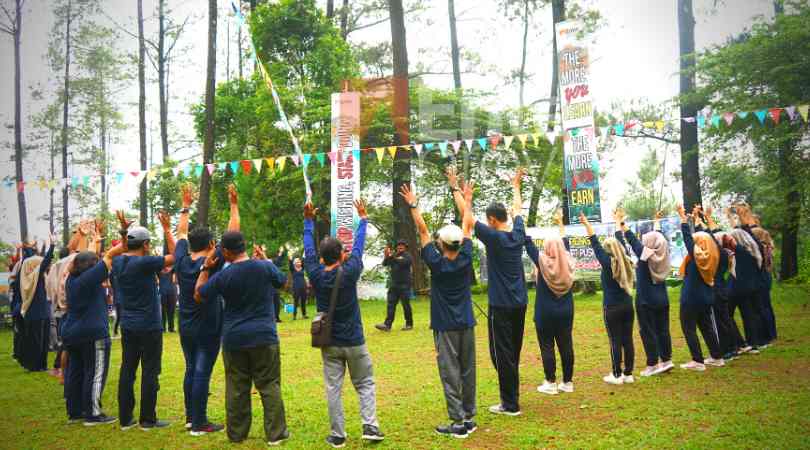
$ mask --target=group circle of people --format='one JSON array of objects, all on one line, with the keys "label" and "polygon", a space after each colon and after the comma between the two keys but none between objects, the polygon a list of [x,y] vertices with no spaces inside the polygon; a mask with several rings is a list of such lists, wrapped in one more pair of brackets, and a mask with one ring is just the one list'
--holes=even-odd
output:
[{"label": "group circle of people", "polygon": [[[180,218],[174,234],[167,214],[158,215],[165,238],[164,256],[154,256],[148,229],[133,224],[119,210],[120,238],[102,255],[103,223],[82,223],[69,248],[80,249],[52,264],[55,237],[38,257],[35,245],[22,245],[12,275],[12,312],[14,319],[14,357],[29,371],[46,370],[52,303],[58,306],[62,356],[56,356],[65,372],[64,392],[68,421],[89,426],[119,422],[122,430],[163,428],[170,424],[156,415],[164,333],[160,298],[159,277],[172,272],[179,288],[179,335],[186,366],[183,385],[186,427],[193,437],[226,430],[230,442],[246,440],[251,426],[251,385],[261,394],[266,441],[275,446],[290,438],[281,392],[277,297],[288,277],[258,244],[249,249],[241,230],[236,188],[229,186],[230,216],[227,230],[217,242],[209,229],[199,226],[189,231],[189,214],[193,199],[191,186],[183,186]],[[473,183],[460,181],[453,167],[446,174],[462,225],[445,225],[431,235],[423,218],[415,191],[407,184],[399,191],[411,211],[420,241],[419,255],[430,272],[430,324],[450,423],[437,425],[436,433],[464,439],[477,429],[475,321],[471,291],[473,279],[473,235],[483,243],[488,258],[487,321],[490,357],[497,372],[500,401],[487,409],[493,414],[520,415],[519,366],[528,296],[522,259],[524,250],[537,268],[534,320],[545,377],[537,391],[551,395],[574,392],[573,295],[575,269],[560,212],[554,216],[561,236],[545,239],[541,251],[526,233],[521,210],[521,168],[512,179],[511,224],[506,205],[496,202],[487,205],[485,222],[473,219]],[[731,231],[720,231],[709,210],[696,206],[690,214],[678,207],[687,255],[681,267],[680,322],[692,359],[679,367],[704,372],[707,366],[721,367],[744,353],[758,353],[777,337],[770,297],[773,241],[746,205],[734,205]],[[341,448],[347,440],[341,393],[347,367],[359,399],[363,440],[383,441],[376,411],[376,393],[371,356],[366,345],[357,294],[366,237],[367,217],[363,201],[354,204],[360,219],[351,249],[329,236],[316,245],[315,222],[317,211],[311,203],[304,204],[303,259],[294,257],[289,266],[296,311],[300,306],[304,317],[308,286],[314,291],[319,319],[329,322],[328,344],[320,348],[331,431],[325,443]],[[600,241],[585,216],[579,216],[601,268],[604,322],[609,340],[611,371],[603,380],[614,385],[634,383],[633,323],[636,316],[647,361],[641,377],[655,376],[673,369],[666,279],[671,274],[669,245],[656,220],[654,229],[638,237],[626,225],[623,211],[615,211],[616,235]],[[390,332],[397,303],[403,302],[406,330],[414,328],[410,306],[412,261],[405,242],[398,242],[395,253],[386,248],[384,264],[392,269],[387,318],[377,329]],[[111,343],[107,315],[110,291],[115,298],[121,330],[121,363],[118,387],[118,418],[105,414],[101,402],[109,368]],[[211,375],[221,350],[225,373],[226,426],[211,422],[206,414]],[[139,364],[141,368],[140,412],[136,420],[134,385]],[[562,361],[562,381],[557,382],[555,345]],[[698,328],[710,353],[705,359],[697,333]],[[739,330],[733,315],[740,308],[744,333]]]}]

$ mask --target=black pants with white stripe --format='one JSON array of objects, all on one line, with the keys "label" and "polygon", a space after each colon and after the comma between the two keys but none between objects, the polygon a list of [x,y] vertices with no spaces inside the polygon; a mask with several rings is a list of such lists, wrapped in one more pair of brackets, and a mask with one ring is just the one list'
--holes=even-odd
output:
[{"label": "black pants with white stripe", "polygon": [[490,355],[498,375],[501,404],[505,410],[512,412],[520,411],[519,402],[519,364],[524,332],[526,306],[515,308],[506,308],[489,306],[488,328]]},{"label": "black pants with white stripe", "polygon": [[[634,367],[634,348],[633,335],[634,313],[632,303],[627,302],[619,304],[606,306],[604,308],[604,319],[610,342],[612,366],[612,373],[617,378],[623,375],[632,375]],[[624,368],[621,367],[624,361]]]},{"label": "black pants with white stripe", "polygon": [[697,329],[699,329],[713,359],[721,359],[722,355],[718,339],[716,323],[711,305],[692,306],[694,305],[682,305],[680,312],[680,318],[683,332],[693,360],[700,363],[704,362],[703,354],[699,340],[697,336]]},{"label": "black pants with white stripe", "polygon": [[69,362],[66,369],[65,382],[65,394],[68,417],[72,419],[84,418],[89,420],[103,414],[101,400],[108,374],[109,368],[111,343],[109,338],[107,338],[71,345],[65,345],[64,350],[68,352]]}]

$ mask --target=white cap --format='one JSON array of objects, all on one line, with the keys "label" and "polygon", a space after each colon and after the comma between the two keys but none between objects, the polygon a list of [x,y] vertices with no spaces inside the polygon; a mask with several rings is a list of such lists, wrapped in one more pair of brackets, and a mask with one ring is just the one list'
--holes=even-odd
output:
[{"label": "white cap", "polygon": [[456,246],[460,245],[464,237],[462,229],[456,225],[451,225],[443,226],[438,232],[438,236],[439,240],[448,245],[452,246]]},{"label": "white cap", "polygon": [[138,243],[143,242],[150,240],[150,236],[149,231],[145,228],[141,226],[134,226],[129,229],[127,237],[128,242],[134,243]]}]

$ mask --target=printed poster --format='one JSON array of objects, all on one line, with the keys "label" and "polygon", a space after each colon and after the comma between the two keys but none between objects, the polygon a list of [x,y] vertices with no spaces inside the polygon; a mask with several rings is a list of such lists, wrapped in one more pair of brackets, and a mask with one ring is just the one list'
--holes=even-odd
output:
[{"label": "printed poster", "polygon": [[359,150],[360,146],[359,130],[360,120],[360,94],[356,92],[332,93],[331,102],[331,151],[334,155],[331,166],[331,235],[341,241],[346,249],[351,249],[354,239],[354,233],[359,219],[356,214],[353,202],[360,197],[360,163],[359,158],[354,158],[354,150]]}]

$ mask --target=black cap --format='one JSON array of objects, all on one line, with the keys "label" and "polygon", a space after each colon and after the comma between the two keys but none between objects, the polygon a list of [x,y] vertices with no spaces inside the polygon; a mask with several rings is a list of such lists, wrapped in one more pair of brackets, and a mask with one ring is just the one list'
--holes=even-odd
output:
[{"label": "black cap", "polygon": [[241,232],[233,231],[228,231],[222,235],[221,242],[221,247],[231,252],[239,254],[245,252],[246,245],[244,237]]},{"label": "black cap", "polygon": [[407,249],[408,245],[407,240],[401,239],[397,241],[396,246],[402,245],[406,247]]}]

